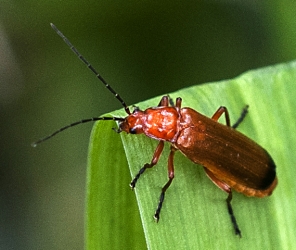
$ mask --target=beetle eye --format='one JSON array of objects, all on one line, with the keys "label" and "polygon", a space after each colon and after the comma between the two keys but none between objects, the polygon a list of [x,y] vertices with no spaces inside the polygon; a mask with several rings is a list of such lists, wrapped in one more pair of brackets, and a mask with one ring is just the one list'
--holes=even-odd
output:
[{"label": "beetle eye", "polygon": [[129,132],[132,134],[136,134],[137,133],[136,128],[130,128]]}]

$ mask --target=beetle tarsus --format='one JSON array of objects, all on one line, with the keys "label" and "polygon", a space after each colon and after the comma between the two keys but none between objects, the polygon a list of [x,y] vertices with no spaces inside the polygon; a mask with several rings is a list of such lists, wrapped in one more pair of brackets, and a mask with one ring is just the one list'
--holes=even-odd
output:
[{"label": "beetle tarsus", "polygon": [[232,207],[230,201],[231,203],[232,197],[232,192],[230,192],[226,200],[227,204],[228,212],[231,218],[232,223],[234,228],[235,234],[239,236],[241,239],[242,235],[241,237],[241,232],[239,228],[235,217],[233,211]]},{"label": "beetle tarsus", "polygon": [[173,177],[171,177],[162,189],[160,196],[158,205],[154,215],[154,217],[157,223],[159,220],[159,218],[163,203],[164,202],[165,194],[166,191],[170,185],[173,179]]},{"label": "beetle tarsus", "polygon": [[160,196],[158,205],[156,210],[154,216],[155,221],[158,222],[159,220],[159,218],[161,210],[165,195],[165,193],[166,192],[162,191]]},{"label": "beetle tarsus", "polygon": [[130,186],[133,190],[134,189],[137,182],[140,177],[145,171],[147,168],[151,167],[150,164],[148,164],[148,163],[144,165],[139,171],[132,181],[131,180]]},{"label": "beetle tarsus", "polygon": [[244,119],[246,116],[248,112],[249,105],[246,105],[243,110],[240,116],[236,122],[232,125],[232,128],[236,129],[239,125]]}]

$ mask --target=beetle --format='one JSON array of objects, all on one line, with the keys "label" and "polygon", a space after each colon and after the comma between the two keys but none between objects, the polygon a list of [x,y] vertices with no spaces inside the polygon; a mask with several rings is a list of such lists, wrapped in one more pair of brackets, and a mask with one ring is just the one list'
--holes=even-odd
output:
[{"label": "beetle", "polygon": [[[95,117],[79,121],[66,126],[60,129],[48,136],[33,143],[32,147],[50,138],[66,129],[86,122],[102,120],[112,120],[118,122],[118,129],[113,129],[118,133],[123,132],[134,134],[144,134],[148,137],[158,140],[159,142],[150,163],[146,163],[139,171],[130,184],[131,188],[134,189],[138,180],[147,168],[151,168],[156,165],[160,157],[164,147],[164,142],[168,142],[171,144],[168,160],[168,180],[162,188],[157,207],[154,215],[155,221],[159,221],[160,215],[166,192],[174,178],[174,155],[177,150],[179,151],[194,163],[202,165],[207,175],[211,181],[228,195],[226,201],[228,210],[234,229],[235,233],[241,237],[241,232],[236,221],[231,204],[232,196],[232,190],[242,193],[247,196],[259,197],[263,197],[271,195],[277,184],[276,169],[275,163],[266,150],[244,135],[236,130],[238,126],[244,119],[248,111],[248,106],[246,106],[237,122],[231,127],[228,109],[222,105],[211,118],[205,116],[191,108],[187,107],[181,107],[182,100],[179,96],[174,104],[168,96],[163,96],[157,107],[152,107],[142,110],[137,107],[131,112],[129,108],[124,101],[92,66],[77,50],[65,36],[58,30],[54,24],[50,25],[70,48],[116,98],[121,104],[127,114],[126,118],[118,117]],[[226,125],[217,122],[222,115],[225,115]]]}]

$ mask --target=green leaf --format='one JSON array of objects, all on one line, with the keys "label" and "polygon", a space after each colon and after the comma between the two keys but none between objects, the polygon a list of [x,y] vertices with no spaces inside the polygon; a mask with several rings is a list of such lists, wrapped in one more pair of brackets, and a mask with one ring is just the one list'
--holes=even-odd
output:
[{"label": "green leaf", "polygon": [[[159,223],[154,222],[153,215],[157,205],[161,187],[167,182],[167,159],[170,145],[167,145],[158,164],[144,173],[139,180],[133,193],[127,185],[143,165],[150,161],[158,142],[143,135],[117,134],[110,129],[116,126],[113,122],[98,122],[94,127],[90,143],[87,186],[87,195],[86,240],[88,249],[146,249],[190,249],[295,249],[296,201],[296,183],[293,178],[296,174],[296,160],[294,155],[296,140],[294,133],[296,129],[295,117],[296,103],[295,98],[296,62],[291,62],[248,72],[235,79],[191,87],[169,94],[174,99],[179,96],[183,98],[182,107],[190,107],[210,117],[222,105],[228,107],[232,123],[238,118],[244,106],[249,105],[249,113],[238,129],[266,149],[272,156],[277,166],[278,186],[270,197],[264,198],[247,197],[235,191],[232,203],[236,218],[242,232],[242,238],[236,237],[226,208],[226,194],[216,187],[206,176],[202,167],[194,164],[178,151],[175,156],[175,179],[167,192]],[[158,105],[160,96],[136,105],[143,109]],[[135,193],[141,217],[141,223],[135,205],[134,193]],[[118,111],[111,114],[124,116],[124,111]],[[126,172],[129,165],[131,176]],[[144,242],[145,233],[146,247]]]}]

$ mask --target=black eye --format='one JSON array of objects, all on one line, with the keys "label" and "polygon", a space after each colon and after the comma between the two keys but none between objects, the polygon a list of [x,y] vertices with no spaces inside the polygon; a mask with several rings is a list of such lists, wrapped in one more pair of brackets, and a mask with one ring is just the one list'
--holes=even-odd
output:
[{"label": "black eye", "polygon": [[132,128],[128,131],[132,134],[136,134],[137,132],[135,128]]}]

